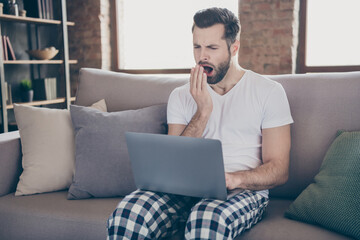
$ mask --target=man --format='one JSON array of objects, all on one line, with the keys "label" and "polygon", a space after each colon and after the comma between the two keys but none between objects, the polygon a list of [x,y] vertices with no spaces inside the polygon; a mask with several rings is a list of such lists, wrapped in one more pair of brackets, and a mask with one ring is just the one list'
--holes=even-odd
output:
[{"label": "man", "polygon": [[268,203],[268,189],[286,182],[288,177],[290,142],[290,124],[293,122],[285,92],[280,84],[239,66],[237,55],[240,44],[239,39],[240,25],[236,16],[227,9],[212,8],[196,12],[194,17],[193,34],[194,56],[197,65],[191,70],[190,83],[174,90],[170,96],[168,104],[168,115],[169,135],[176,135],[220,139],[222,143],[226,176],[226,185],[229,190],[237,188],[244,190],[225,201],[193,198],[169,194],[138,190],[123,199],[109,220],[108,231],[109,239],[121,238],[136,239],[156,239],[169,237],[177,231],[183,230],[186,239],[232,239],[259,221]]}]

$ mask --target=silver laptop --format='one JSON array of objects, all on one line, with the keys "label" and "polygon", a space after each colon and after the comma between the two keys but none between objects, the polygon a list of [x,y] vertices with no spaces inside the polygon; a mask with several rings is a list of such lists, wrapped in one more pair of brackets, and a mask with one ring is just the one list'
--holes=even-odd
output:
[{"label": "silver laptop", "polygon": [[218,140],[178,136],[174,136],[158,134],[138,133],[127,132],[126,137],[127,145],[136,186],[138,189],[169,193],[194,197],[225,200],[239,192],[240,190],[233,191],[228,193],[226,188],[224,167],[221,142]]}]

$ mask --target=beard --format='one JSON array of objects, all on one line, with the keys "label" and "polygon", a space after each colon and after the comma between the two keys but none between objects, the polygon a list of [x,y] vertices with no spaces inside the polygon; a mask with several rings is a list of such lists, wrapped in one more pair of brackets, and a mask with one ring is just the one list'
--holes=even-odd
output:
[{"label": "beard", "polygon": [[215,73],[213,76],[207,76],[207,83],[210,84],[216,84],[220,82],[225,76],[227,73],[230,66],[230,59],[231,61],[230,53],[228,59],[221,63],[217,66],[204,62],[200,61],[199,64],[199,65],[206,64],[212,66]]}]

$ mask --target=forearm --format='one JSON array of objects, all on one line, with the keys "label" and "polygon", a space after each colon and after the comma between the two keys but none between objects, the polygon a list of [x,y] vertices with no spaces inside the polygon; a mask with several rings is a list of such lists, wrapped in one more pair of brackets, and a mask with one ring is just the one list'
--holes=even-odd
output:
[{"label": "forearm", "polygon": [[196,65],[196,67],[191,69],[190,80],[190,93],[196,103],[197,107],[197,111],[196,112],[189,123],[181,133],[180,135],[183,136],[193,137],[200,138],[202,137],[213,108],[213,105],[211,97],[207,89],[207,77],[205,73],[204,74],[204,69],[200,65]]},{"label": "forearm", "polygon": [[254,169],[235,172],[227,174],[232,175],[232,180],[230,184],[230,188],[238,188],[250,190],[257,190],[255,191],[261,190],[270,189],[282,184],[286,182],[288,178],[288,173],[287,169],[280,168],[275,165],[271,163],[266,163]]},{"label": "forearm", "polygon": [[263,129],[262,134],[262,160],[263,164],[251,170],[232,173],[226,173],[227,181],[227,186],[229,189],[238,188],[253,190],[259,190],[270,189],[276,186],[283,184],[287,181],[289,172],[289,158],[291,142],[290,133],[290,125],[286,125],[274,128]]},{"label": "forearm", "polygon": [[197,111],[194,115],[189,123],[181,134],[181,136],[195,137],[200,138],[202,137],[208,121],[210,114],[204,113]]}]

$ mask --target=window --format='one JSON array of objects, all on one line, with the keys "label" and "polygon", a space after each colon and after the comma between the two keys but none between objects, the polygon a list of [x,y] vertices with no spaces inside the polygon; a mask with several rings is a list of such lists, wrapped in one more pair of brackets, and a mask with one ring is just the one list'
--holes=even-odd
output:
[{"label": "window", "polygon": [[238,0],[232,0],[155,0],[151,1],[147,0],[118,0],[116,7],[117,33],[117,52],[118,66],[119,70],[144,72],[151,73],[158,72],[183,73],[195,65],[193,55],[192,34],[191,29],[193,22],[193,16],[198,10],[210,7],[225,7],[232,11],[238,16]]},{"label": "window", "polygon": [[313,72],[336,71],[349,71],[360,70],[360,32],[357,25],[360,23],[360,15],[357,13],[360,8],[360,0],[305,0],[301,2],[300,46],[299,51],[300,55],[299,68],[300,72]]}]

